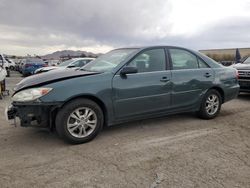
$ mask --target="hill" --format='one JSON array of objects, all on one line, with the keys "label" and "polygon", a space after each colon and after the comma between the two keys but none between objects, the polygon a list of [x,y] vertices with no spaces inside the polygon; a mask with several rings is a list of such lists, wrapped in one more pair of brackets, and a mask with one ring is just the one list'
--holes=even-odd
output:
[{"label": "hill", "polygon": [[78,50],[79,51],[68,50],[64,50],[62,51],[57,51],[50,54],[49,54],[42,56],[40,56],[44,59],[59,59],[65,57],[70,57],[68,56],[73,57],[97,57],[102,54],[98,53],[100,54],[96,54],[91,52],[82,51]]}]

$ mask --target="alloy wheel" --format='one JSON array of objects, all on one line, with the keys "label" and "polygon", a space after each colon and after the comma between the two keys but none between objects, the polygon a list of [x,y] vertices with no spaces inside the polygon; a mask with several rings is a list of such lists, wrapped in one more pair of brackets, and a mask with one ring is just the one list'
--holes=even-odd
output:
[{"label": "alloy wheel", "polygon": [[87,107],[82,107],[74,110],[69,116],[67,122],[67,129],[70,134],[74,137],[78,138],[82,138],[86,137],[92,133],[95,129],[97,125],[97,116],[95,112],[91,109]]},{"label": "alloy wheel", "polygon": [[213,94],[212,94],[208,96],[206,102],[206,110],[207,114],[212,115],[213,115],[218,111],[219,107],[219,99],[217,95]]}]

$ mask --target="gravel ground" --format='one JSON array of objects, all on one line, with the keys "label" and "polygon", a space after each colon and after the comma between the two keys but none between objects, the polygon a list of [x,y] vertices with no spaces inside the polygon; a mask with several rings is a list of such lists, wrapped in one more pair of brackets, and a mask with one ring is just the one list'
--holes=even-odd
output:
[{"label": "gravel ground", "polygon": [[[15,127],[8,125],[4,118],[4,108],[8,101],[8,97],[0,101],[0,156],[0,187],[101,187],[177,187],[203,187],[224,187],[228,188],[233,187],[250,187],[250,94],[241,94],[238,98],[223,105],[220,115],[216,119],[207,121],[196,118],[193,114],[185,114],[128,123],[110,128],[106,128],[96,139],[89,143],[80,145],[69,145],[60,140],[55,133],[50,133],[49,131],[30,128]],[[12,87],[21,79],[19,74],[12,72],[11,76],[7,81],[7,86]]]}]

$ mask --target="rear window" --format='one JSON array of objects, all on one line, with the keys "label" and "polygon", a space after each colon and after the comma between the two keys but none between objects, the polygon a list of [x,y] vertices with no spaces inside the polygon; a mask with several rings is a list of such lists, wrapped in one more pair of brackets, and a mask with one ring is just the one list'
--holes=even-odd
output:
[{"label": "rear window", "polygon": [[44,61],[41,59],[28,59],[27,58],[26,63],[31,63],[31,64],[33,63],[36,64],[34,63],[39,64],[44,64]]}]

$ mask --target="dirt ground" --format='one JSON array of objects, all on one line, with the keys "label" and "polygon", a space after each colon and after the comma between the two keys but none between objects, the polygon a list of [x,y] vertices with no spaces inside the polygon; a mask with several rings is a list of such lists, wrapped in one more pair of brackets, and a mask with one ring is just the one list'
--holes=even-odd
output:
[{"label": "dirt ground", "polygon": [[[8,97],[0,101],[0,187],[85,187],[150,187],[154,188],[159,187],[167,188],[168,187],[184,188],[197,187],[204,188],[208,187],[217,188],[224,187],[228,188],[235,187],[243,188],[250,187],[250,94],[241,94],[239,98],[223,105],[220,115],[216,119],[207,121],[196,118],[193,114],[185,114],[133,122],[105,129],[96,139],[89,143],[80,145],[68,145],[58,138],[56,134],[43,130],[10,126],[4,119],[4,108],[8,102]],[[12,88],[21,78],[19,74],[12,72],[11,76],[7,81],[7,85]]]}]

